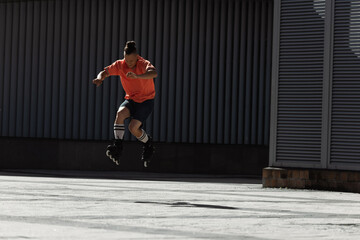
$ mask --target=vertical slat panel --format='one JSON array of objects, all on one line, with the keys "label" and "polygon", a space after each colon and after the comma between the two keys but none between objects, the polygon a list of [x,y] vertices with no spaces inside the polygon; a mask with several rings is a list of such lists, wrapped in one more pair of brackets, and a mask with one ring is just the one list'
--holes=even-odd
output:
[{"label": "vertical slat panel", "polygon": [[240,98],[238,93],[239,89],[239,82],[240,78],[239,77],[240,55],[240,44],[241,36],[240,38],[241,26],[241,1],[235,1],[234,13],[234,24],[232,29],[234,36],[233,45],[230,47],[233,53],[232,62],[232,72],[231,83],[232,81],[231,90],[231,117],[230,140],[231,143],[238,143],[238,128],[239,130],[238,121],[239,114],[238,110],[239,100]]},{"label": "vertical slat panel", "polygon": [[266,40],[267,38],[266,53],[266,59],[265,82],[265,106],[264,127],[263,136],[264,136],[263,140],[265,145],[269,145],[270,137],[270,113],[271,91],[271,79],[272,57],[272,44],[273,20],[272,22],[273,16],[273,9],[274,5],[272,1],[268,1],[270,2],[267,2],[267,13],[268,11],[267,18],[267,35]]},{"label": "vertical slat panel", "polygon": [[[105,33],[105,15],[106,17],[105,8],[106,2],[97,1],[96,6],[97,4],[97,8],[96,15],[97,13],[96,35],[96,68],[95,68],[97,72],[103,69],[104,65],[104,51],[105,53],[104,39],[106,38]],[[95,121],[94,125],[95,133],[95,139],[101,139],[103,134],[102,128],[103,126],[104,97],[105,93],[108,88],[108,85],[102,85],[102,91],[97,91],[98,89],[95,90],[95,100],[96,98],[95,107]]]},{"label": "vertical slat panel", "polygon": [[[90,16],[89,23],[90,32],[89,41],[89,59],[88,63],[89,73],[89,77],[95,78],[97,73],[103,68],[101,67],[97,68],[97,40],[98,34],[97,30],[98,22],[98,4],[96,0],[91,0]],[[88,89],[88,98],[87,105],[88,109],[87,122],[87,139],[96,139],[95,131],[95,126],[101,126],[99,125],[95,125],[95,122],[100,122],[95,120],[96,116],[95,115],[95,105],[99,98],[95,95],[97,90],[99,95],[99,91],[93,87],[89,86]],[[99,119],[99,114],[97,114],[97,115]]]},{"label": "vertical slat panel", "polygon": [[[154,58],[155,52],[155,38],[154,29],[155,31],[156,17],[152,14],[156,12],[156,4],[152,4],[148,1],[143,1],[142,8],[142,22],[141,24],[142,28],[141,35],[141,46],[142,45],[141,49],[141,54],[153,64],[154,64],[155,56]],[[146,121],[145,126],[144,126],[147,132],[151,136],[153,136],[153,112]],[[142,39],[146,39],[144,42]]]},{"label": "vertical slat panel", "polygon": [[[128,39],[137,41],[140,54],[151,61],[158,68],[159,76],[154,80],[157,92],[154,112],[145,125],[146,130],[153,136],[155,141],[200,143],[237,144],[266,144],[268,107],[270,64],[271,50],[268,46],[271,39],[271,1],[252,0],[236,1],[202,0],[190,1],[138,0],[134,1],[94,0],[61,1],[57,0],[32,2],[34,1],[0,2],[1,23],[7,34],[0,37],[1,86],[1,136],[8,136],[71,139],[111,139],[113,134],[112,126],[118,106],[123,101],[124,93],[118,77],[111,77],[98,89],[91,82],[104,67],[123,57],[123,46]],[[127,133],[126,140],[135,140]]]},{"label": "vertical slat panel", "polygon": [[244,124],[245,112],[245,96],[246,92],[245,89],[246,67],[246,63],[247,35],[248,13],[247,5],[248,7],[248,1],[242,1],[241,10],[241,32],[240,37],[241,35],[240,46],[240,68],[239,85],[238,94],[239,98],[237,104],[238,102],[238,126],[237,137],[238,139],[237,144],[244,144],[244,136],[245,128]]},{"label": "vertical slat panel", "polygon": [[[0,37],[0,135],[1,137],[4,133],[3,129],[5,125],[3,121],[4,110],[3,107],[5,92],[4,83],[5,77],[4,72],[5,74],[4,64],[5,66],[5,51],[6,35],[8,34],[1,34]],[[6,25],[6,5],[4,4],[0,4],[0,29],[4,29],[5,31],[7,30]]]},{"label": "vertical slat panel", "polygon": [[68,15],[69,19],[68,28],[68,35],[67,39],[68,43],[67,49],[68,55],[67,54],[66,81],[66,86],[65,90],[66,94],[65,107],[65,138],[68,139],[72,137],[72,133],[74,129],[73,124],[74,106],[74,102],[76,95],[74,97],[74,88],[78,79],[74,78],[75,74],[74,75],[75,67],[75,46],[76,38],[75,40],[76,34],[76,1],[69,1],[69,6]]},{"label": "vertical slat panel", "polygon": [[174,107],[175,111],[174,116],[175,123],[174,126],[175,130],[174,135],[174,142],[180,142],[181,140],[182,126],[181,128],[182,122],[182,115],[181,117],[182,110],[182,106],[183,90],[188,91],[188,89],[184,89],[183,87],[185,79],[184,78],[184,69],[183,65],[184,53],[184,35],[186,35],[189,33],[184,32],[184,25],[185,21],[184,17],[185,13],[185,0],[180,0],[178,3],[178,17],[176,29],[177,29],[177,44],[176,55],[177,59],[176,63],[176,81],[174,90],[175,94],[175,103]]},{"label": "vertical slat panel", "polygon": [[17,94],[18,80],[19,75],[18,74],[17,63],[19,55],[18,56],[19,34],[19,28],[20,8],[19,3],[13,3],[12,20],[12,30],[11,37],[12,41],[11,46],[11,65],[10,76],[11,80],[10,85],[10,99],[9,106],[10,104],[9,123],[9,134],[16,135],[16,121],[12,121],[16,118],[16,110],[17,106],[16,102],[17,98],[16,99]]},{"label": "vertical slat panel", "polygon": [[55,1],[51,1],[47,3],[47,8],[46,15],[47,13],[46,40],[46,69],[42,69],[45,73],[45,93],[44,100],[45,98],[44,105],[44,126],[43,124],[44,132],[44,138],[51,138],[51,126],[52,122],[51,113],[51,107],[53,99],[52,93],[52,89],[53,83],[52,78],[54,70],[54,34],[55,30],[54,26],[55,22]]},{"label": "vertical slat panel", "polygon": [[84,24],[84,16],[83,14],[84,4],[83,0],[76,2],[76,18],[74,26],[75,31],[74,54],[75,54],[74,59],[73,79],[74,83],[73,82],[74,87],[73,94],[74,94],[73,115],[72,121],[73,125],[72,133],[71,134],[71,138],[75,139],[79,137],[80,135],[81,124],[80,117],[82,107],[81,102],[81,91],[82,83],[86,80],[81,77],[81,70],[83,58],[82,57],[83,30]]},{"label": "vertical slat panel", "polygon": [[[109,4],[107,7],[108,8],[107,12],[110,13],[111,11],[111,29],[109,28],[111,35],[111,44],[105,42],[105,48],[109,51],[108,56],[104,60],[104,67],[117,60],[121,56],[122,52],[120,41],[121,23],[121,17],[125,17],[121,15],[122,5],[122,1],[113,1],[112,5]],[[102,130],[107,133],[107,139],[113,139],[113,126],[116,115],[119,105],[118,101],[121,97],[123,93],[120,89],[119,84],[118,78],[114,77],[110,77],[108,80],[108,89],[106,94],[108,99],[108,103],[109,113],[107,117],[104,113],[103,117],[105,125],[109,128]]]},{"label": "vertical slat panel", "polygon": [[201,132],[202,124],[199,117],[202,113],[200,112],[202,109],[202,97],[199,90],[203,89],[202,88],[202,80],[204,75],[203,68],[204,56],[206,47],[204,38],[205,34],[206,11],[203,9],[206,9],[206,5],[203,0],[197,3],[198,7],[196,12],[194,9],[194,21],[197,23],[193,29],[192,34],[192,52],[193,54],[192,59],[191,72],[193,73],[191,77],[191,83],[192,81],[191,89],[192,93],[190,98],[194,101],[191,105],[190,111],[192,115],[190,117],[190,142],[195,143],[200,142],[201,136]]},{"label": "vertical slat panel", "polygon": [[89,69],[89,61],[90,43],[89,45],[90,40],[91,6],[91,1],[84,0],[83,3],[83,15],[82,13],[83,25],[81,31],[82,39],[81,44],[81,48],[82,62],[79,70],[81,73],[81,92],[80,90],[81,97],[80,120],[79,124],[80,128],[80,132],[79,139],[91,139],[88,133],[88,126],[89,120],[88,107],[89,83],[85,80],[90,80],[96,77],[91,75]]},{"label": "vertical slat panel", "polygon": [[200,53],[204,48],[199,46],[203,46],[203,42],[200,42],[199,38],[201,29],[202,29],[201,20],[203,18],[203,14],[201,14],[201,4],[197,1],[192,2],[192,3],[192,8],[193,12],[192,16],[192,22],[195,24],[192,24],[191,39],[191,57],[190,74],[191,72],[190,79],[190,97],[191,101],[189,108],[189,143],[193,143],[197,141],[196,137],[197,129],[197,123],[196,119],[197,115],[197,93],[198,71],[198,64]]},{"label": "vertical slat panel", "polygon": [[[113,17],[112,15],[113,1],[107,1],[103,4],[105,9],[103,9],[104,13],[103,17],[104,19],[104,25],[102,26],[103,30],[103,38],[101,38],[102,51],[103,59],[102,63],[101,63],[98,71],[106,65],[108,65],[104,63],[108,63],[112,62],[111,60],[111,52],[113,51],[112,46],[112,35],[114,34],[112,31]],[[101,113],[102,118],[101,121],[101,134],[100,139],[109,139],[113,138],[113,119],[109,122],[109,118],[112,114],[111,113],[112,112],[117,109],[112,109],[110,103],[110,98],[115,96],[110,96],[110,88],[113,84],[110,82],[102,86],[103,90]]]},{"label": "vertical slat panel", "polygon": [[19,17],[19,41],[18,50],[17,65],[16,63],[17,68],[17,72],[18,76],[17,79],[18,85],[17,83],[16,104],[16,121],[14,121],[16,125],[16,129],[15,136],[22,136],[23,132],[23,126],[22,124],[24,120],[24,100],[23,102],[24,96],[24,89],[25,65],[25,43],[24,39],[26,39],[25,33],[26,25],[26,3],[21,2],[19,8],[20,6]]},{"label": "vertical slat panel", "polygon": [[253,56],[254,46],[253,48],[254,42],[254,20],[255,22],[254,15],[255,15],[254,8],[254,2],[249,2],[248,9],[248,13],[249,13],[248,17],[247,34],[246,32],[247,37],[246,56],[246,63],[245,86],[245,93],[244,114],[245,118],[244,125],[244,144],[251,144],[251,92],[253,83],[252,74],[253,62],[254,54]]},{"label": "vertical slat panel", "polygon": [[[161,108],[161,87],[162,81],[166,81],[166,78],[162,75],[162,71],[163,67],[161,66],[162,52],[161,50],[163,45],[163,39],[161,35],[160,34],[156,34],[156,38],[155,43],[156,41],[155,50],[155,59],[154,64],[157,69],[159,77],[155,80],[155,87],[157,91],[155,99],[154,113],[153,114],[154,118],[153,131],[153,135],[154,139],[160,140],[161,118],[160,110]],[[160,31],[163,32],[163,19],[164,13],[162,7],[163,0],[157,0],[156,3],[156,12],[154,16],[156,16],[156,31]]]},{"label": "vertical slat panel", "polygon": [[[211,80],[211,84],[204,87],[205,92],[204,95],[206,96],[204,106],[205,110],[203,122],[204,122],[204,138],[205,142],[216,143],[217,126],[219,102],[218,88],[223,80],[223,76],[219,79],[220,66],[220,62],[222,58],[221,53],[223,50],[222,46],[220,46],[220,41],[221,31],[223,30],[220,26],[221,21],[220,16],[221,18],[220,10],[221,12],[221,2],[216,0],[215,0],[212,8],[213,14],[208,14],[207,16],[208,22],[211,18],[211,21],[207,27],[208,30],[211,31],[212,36],[208,39],[212,39],[211,56],[207,56],[207,58],[211,59],[211,77],[204,79],[206,84],[210,78]],[[206,113],[210,111],[210,115]],[[208,71],[206,68],[205,70],[207,73]],[[210,125],[207,123],[210,122]]]},{"label": "vertical slat panel", "polygon": [[68,59],[69,53],[68,49],[69,45],[69,24],[70,26],[69,17],[69,9],[70,1],[62,1],[61,26],[61,38],[60,67],[59,91],[59,113],[58,134],[58,138],[62,139],[66,138],[66,127],[67,123],[66,120],[67,112],[66,108],[67,94],[67,86],[69,81],[67,77],[68,75]]},{"label": "vertical slat panel", "polygon": [[160,141],[166,141],[167,135],[169,128],[167,119],[168,115],[167,109],[168,99],[168,87],[170,79],[169,78],[169,65],[170,58],[169,54],[170,46],[170,30],[171,32],[170,26],[171,20],[170,22],[171,14],[171,1],[163,1],[164,7],[163,12],[164,10],[163,21],[163,49],[167,50],[162,52],[161,73],[161,79],[165,79],[161,83],[160,91],[161,97],[160,127]]},{"label": "vertical slat panel", "polygon": [[[142,47],[140,46],[143,45],[141,37],[142,24],[141,26],[143,16],[142,15],[142,9],[141,4],[142,6],[142,0],[134,0],[135,4],[134,5],[134,14],[131,16],[133,20],[132,19],[133,24],[132,26],[134,29],[134,35],[133,39],[138,43],[138,47]],[[146,41],[146,38],[144,38],[144,41]],[[141,52],[141,49],[140,50]]]},{"label": "vertical slat panel", "polygon": [[253,54],[252,78],[251,103],[251,118],[250,123],[251,121],[250,142],[252,144],[257,144],[257,130],[258,114],[257,116],[259,97],[258,93],[259,89],[259,62],[260,40],[259,36],[260,34],[260,18],[261,20],[260,11],[260,6],[259,2],[255,2],[254,13],[255,11],[254,20],[254,24],[253,43],[254,41]]},{"label": "vertical slat panel", "polygon": [[168,62],[162,67],[168,67],[169,71],[168,78],[168,87],[162,90],[168,92],[166,105],[167,111],[167,115],[163,117],[166,118],[167,126],[166,140],[170,142],[174,142],[175,126],[175,107],[176,89],[175,91],[176,83],[176,73],[177,59],[176,54],[177,36],[178,6],[178,1],[171,1],[169,11],[170,15],[168,20],[170,24],[168,31],[169,31],[169,41],[168,58],[169,62]]},{"label": "vertical slat panel", "polygon": [[[156,53],[157,43],[156,38],[157,40],[156,32],[157,20],[157,16],[155,15],[157,11],[157,3],[158,2],[154,1],[153,2],[149,2],[149,7],[150,9],[148,17],[148,21],[149,27],[148,31],[149,37],[149,59],[159,70],[159,66],[157,66],[156,61]],[[148,120],[148,126],[152,126],[149,132],[151,136],[154,136],[155,132],[156,124],[155,117],[155,113],[154,110],[151,116],[151,119]],[[154,79],[154,84],[156,85],[158,81],[161,78],[158,78]]]},{"label": "vertical slat panel", "polygon": [[233,66],[232,61],[234,55],[237,55],[235,48],[235,52],[233,46],[234,39],[234,33],[240,31],[237,29],[234,31],[233,27],[237,25],[236,24],[234,16],[235,7],[235,3],[230,1],[224,14],[227,15],[227,20],[225,28],[227,32],[226,37],[226,59],[223,63],[225,66],[226,71],[224,75],[225,77],[225,90],[223,98],[224,98],[224,116],[218,116],[224,119],[224,121],[221,126],[218,127],[218,133],[219,135],[219,129],[221,129],[220,131],[223,132],[223,137],[218,141],[221,143],[227,144],[231,143],[231,126],[232,94],[232,89],[231,89],[233,81],[232,76],[233,78]]},{"label": "vertical slat panel", "polygon": [[[126,34],[124,34],[127,30],[127,20],[128,14],[127,9],[128,1],[126,0],[122,0],[120,3],[120,7],[119,11],[120,17],[120,27],[121,28],[117,29],[119,36],[119,43],[118,41],[119,47],[118,54],[117,58],[112,59],[112,62],[123,57],[123,51],[125,46],[125,42],[131,38],[127,38]],[[117,100],[117,107],[122,103],[124,95],[125,95],[124,91],[119,81],[115,81],[117,82],[117,92],[114,94],[118,93]],[[119,80],[118,77],[117,80]],[[109,64],[104,64],[107,65]]]},{"label": "vertical slat panel", "polygon": [[61,50],[61,32],[62,20],[61,16],[62,12],[62,5],[60,1],[56,1],[55,4],[54,30],[54,44],[53,42],[54,48],[53,62],[52,89],[52,105],[51,110],[52,114],[51,115],[51,138],[58,138],[59,110],[59,90],[61,78],[60,77],[60,71],[61,73],[60,64],[61,60],[60,56]]},{"label": "vertical slat panel", "polygon": [[[214,1],[201,1],[207,7],[200,7],[201,10],[206,9],[206,15],[204,12],[204,18],[201,18],[200,21],[206,21],[200,23],[200,45],[201,51],[200,53],[198,66],[201,66],[198,71],[199,71],[197,91],[198,92],[197,99],[198,97],[197,114],[197,133],[196,131],[197,142],[202,143],[209,143],[212,132],[210,130],[211,122],[212,124],[211,107],[213,102],[217,95],[212,95],[215,90],[212,86],[214,76],[214,72],[213,65],[216,60],[213,59],[213,51],[216,51],[216,46],[214,49],[213,41],[214,43],[213,34],[214,22],[218,24],[217,19],[218,14],[216,10],[214,10]],[[217,105],[213,105],[216,109]],[[205,48],[205,53],[203,52]]]},{"label": "vertical slat panel", "polygon": [[9,117],[10,109],[10,97],[9,90],[10,92],[11,72],[11,57],[12,57],[11,53],[12,31],[13,20],[12,19],[13,5],[8,2],[5,6],[6,11],[5,18],[5,32],[8,34],[5,34],[5,46],[3,74],[3,98],[2,113],[3,111],[2,120],[2,134],[6,136],[11,135],[9,131],[9,124],[10,115]]},{"label": "vertical slat panel", "polygon": [[[36,128],[38,137],[44,137],[44,132],[45,100],[45,75],[48,64],[46,61],[47,41],[46,42],[47,26],[47,10],[48,12],[47,6],[47,2],[40,2],[39,11],[40,16],[39,41],[39,57],[37,65],[38,70],[37,79],[38,77],[37,86],[37,113],[36,118],[37,124]],[[64,79],[68,79],[66,76]]]},{"label": "vertical slat panel", "polygon": [[264,110],[265,101],[264,103],[265,95],[265,68],[266,60],[265,56],[266,46],[266,21],[267,19],[266,4],[263,4],[259,7],[261,8],[260,17],[260,23],[259,32],[260,36],[259,45],[259,67],[258,71],[259,76],[258,95],[258,105],[256,108],[258,119],[256,123],[256,144],[261,145],[263,144],[264,119]]},{"label": "vertical slat panel", "polygon": [[[220,1],[219,11],[220,11],[219,21],[220,25],[220,30],[216,33],[219,34],[219,45],[218,50],[219,48],[218,57],[219,61],[217,65],[220,73],[216,76],[218,84],[217,91],[217,95],[218,97],[216,105],[218,106],[216,110],[216,115],[215,119],[217,120],[215,124],[216,128],[209,130],[215,133],[216,138],[214,139],[214,143],[223,143],[224,128],[224,122],[223,120],[225,111],[223,110],[226,108],[225,103],[224,97],[225,93],[225,85],[227,80],[226,78],[227,76],[225,71],[226,67],[226,38],[227,22],[228,10],[227,5],[229,4],[225,1]],[[216,68],[215,64],[212,68]]]},{"label": "vertical slat panel", "polygon": [[192,47],[192,22],[193,9],[195,12],[195,3],[189,0],[185,0],[185,13],[184,17],[185,17],[184,27],[183,32],[184,30],[184,54],[182,61],[184,66],[183,75],[183,79],[179,79],[179,81],[183,81],[182,97],[182,101],[180,114],[181,120],[181,139],[178,141],[185,142],[189,142],[189,132],[190,124],[189,124],[191,116],[190,95],[193,90],[191,87],[191,63],[195,61],[192,57],[191,47]]},{"label": "vertical slat panel", "polygon": [[[30,115],[30,136],[39,137],[37,126],[37,118],[39,109],[38,102],[38,89],[39,73],[38,75],[39,67],[39,62],[40,56],[39,58],[40,30],[40,2],[34,2],[33,7],[33,13],[34,18],[33,25],[33,32],[32,39],[33,39],[31,48],[32,50],[32,57],[31,61],[32,69],[31,80],[30,78],[31,84],[31,94]],[[61,111],[59,115],[61,116]]]}]

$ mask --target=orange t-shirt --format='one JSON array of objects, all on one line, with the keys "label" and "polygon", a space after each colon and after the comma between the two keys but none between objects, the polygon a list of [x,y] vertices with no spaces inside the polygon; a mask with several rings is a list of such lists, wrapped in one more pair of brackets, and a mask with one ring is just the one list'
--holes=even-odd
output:
[{"label": "orange t-shirt", "polygon": [[127,63],[126,65],[125,59],[118,60],[109,66],[105,67],[104,70],[108,72],[110,76],[111,75],[119,75],[120,77],[123,88],[126,94],[125,99],[130,99],[136,102],[140,103],[150,99],[154,99],[155,95],[155,88],[153,79],[141,79],[139,78],[135,79],[127,78],[126,74],[129,72],[133,72],[138,75],[143,74],[150,69],[156,69],[151,63],[140,56],[139,55],[137,60],[136,65],[133,69],[128,68]]}]

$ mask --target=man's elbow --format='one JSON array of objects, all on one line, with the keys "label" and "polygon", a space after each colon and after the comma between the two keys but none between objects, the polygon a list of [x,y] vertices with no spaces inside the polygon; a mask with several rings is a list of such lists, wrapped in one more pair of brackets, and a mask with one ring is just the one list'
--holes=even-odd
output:
[{"label": "man's elbow", "polygon": [[152,76],[154,78],[155,78],[159,75],[158,74],[156,70],[151,70]]}]

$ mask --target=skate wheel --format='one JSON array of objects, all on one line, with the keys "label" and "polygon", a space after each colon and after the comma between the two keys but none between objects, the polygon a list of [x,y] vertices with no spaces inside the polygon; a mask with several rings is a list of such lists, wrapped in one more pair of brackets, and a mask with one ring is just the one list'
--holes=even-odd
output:
[{"label": "skate wheel", "polygon": [[106,152],[106,156],[109,156],[107,157],[111,158],[110,151],[111,150],[107,150]]},{"label": "skate wheel", "polygon": [[119,161],[115,160],[114,161],[116,165],[119,165]]},{"label": "skate wheel", "polygon": [[147,161],[144,161],[144,167],[147,168],[149,164]]}]

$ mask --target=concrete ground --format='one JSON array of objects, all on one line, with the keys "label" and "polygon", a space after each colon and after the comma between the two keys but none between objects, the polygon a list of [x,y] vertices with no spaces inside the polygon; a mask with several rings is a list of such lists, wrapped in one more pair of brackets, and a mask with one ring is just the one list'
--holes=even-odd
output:
[{"label": "concrete ground", "polygon": [[19,173],[5,171],[0,173],[0,239],[208,239],[360,239],[360,195],[352,193],[282,189],[263,189],[260,179],[244,179],[235,177],[153,174],[148,173],[90,172],[62,172],[36,171]]}]

